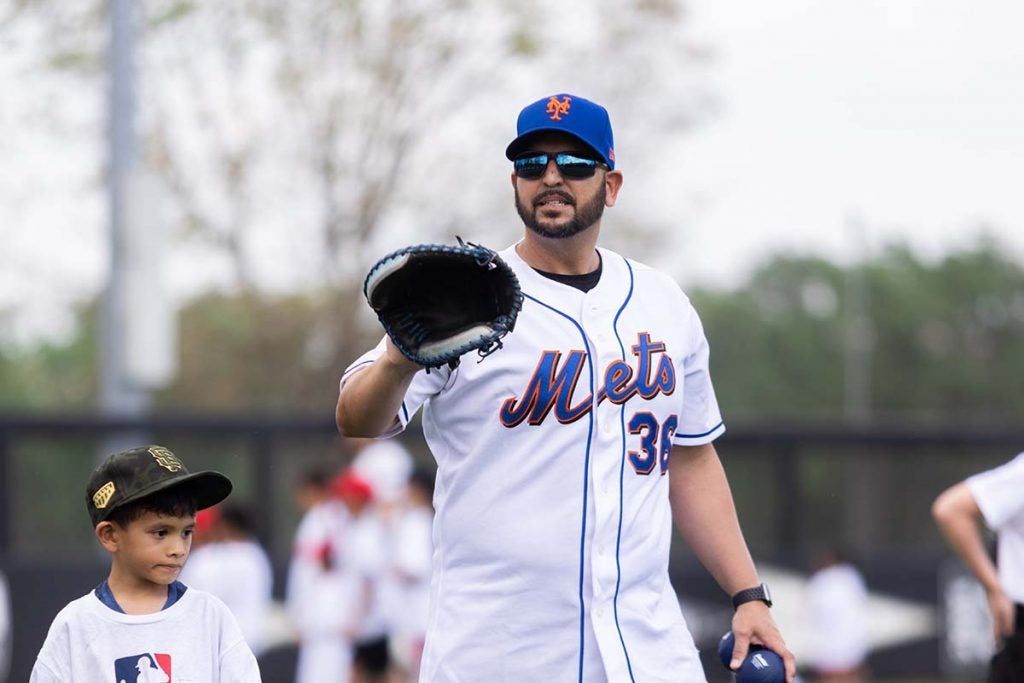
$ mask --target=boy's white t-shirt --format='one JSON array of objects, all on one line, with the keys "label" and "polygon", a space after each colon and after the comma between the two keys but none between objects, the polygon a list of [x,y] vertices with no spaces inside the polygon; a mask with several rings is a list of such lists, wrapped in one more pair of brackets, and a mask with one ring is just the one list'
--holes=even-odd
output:
[{"label": "boy's white t-shirt", "polygon": [[246,643],[236,619],[221,600],[201,590],[189,588],[173,605],[159,612],[145,615],[128,615],[109,608],[92,592],[69,603],[56,616],[38,655],[30,679],[30,683],[94,683],[98,681],[117,683],[135,683],[140,680],[155,683],[259,683],[261,678],[256,658]]}]

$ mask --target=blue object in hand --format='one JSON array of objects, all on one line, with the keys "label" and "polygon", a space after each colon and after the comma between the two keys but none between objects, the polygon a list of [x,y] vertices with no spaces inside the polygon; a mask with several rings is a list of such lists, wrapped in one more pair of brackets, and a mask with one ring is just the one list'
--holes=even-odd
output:
[{"label": "blue object in hand", "polygon": [[[761,645],[751,644],[746,658],[735,672],[736,683],[785,683],[785,665],[779,655]],[[723,635],[719,642],[718,653],[721,660],[726,669],[730,669],[734,643],[734,636],[731,631]]]}]

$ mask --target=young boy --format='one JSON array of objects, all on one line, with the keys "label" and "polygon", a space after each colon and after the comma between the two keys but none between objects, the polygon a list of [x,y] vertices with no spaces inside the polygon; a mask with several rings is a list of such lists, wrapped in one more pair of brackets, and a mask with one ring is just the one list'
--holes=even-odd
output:
[{"label": "young boy", "polygon": [[68,604],[54,619],[31,674],[30,683],[173,681],[207,681],[211,683],[258,683],[261,679],[256,659],[244,638],[237,622],[223,602],[202,590],[190,589],[176,580],[190,552],[196,511],[215,505],[229,495],[233,486],[227,476],[211,471],[190,473],[181,460],[165,447],[150,445],[114,454],[94,470],[86,487],[86,502],[98,541],[111,555],[110,575],[94,590]]}]

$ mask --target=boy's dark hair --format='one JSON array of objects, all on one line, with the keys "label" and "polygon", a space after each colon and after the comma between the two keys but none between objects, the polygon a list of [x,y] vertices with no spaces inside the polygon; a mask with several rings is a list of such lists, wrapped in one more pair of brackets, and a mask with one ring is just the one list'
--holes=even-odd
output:
[{"label": "boy's dark hair", "polygon": [[127,526],[147,513],[176,517],[193,516],[197,513],[197,502],[195,496],[191,491],[181,488],[171,488],[158,491],[146,497],[120,505],[111,511],[105,520],[113,522],[122,527]]}]

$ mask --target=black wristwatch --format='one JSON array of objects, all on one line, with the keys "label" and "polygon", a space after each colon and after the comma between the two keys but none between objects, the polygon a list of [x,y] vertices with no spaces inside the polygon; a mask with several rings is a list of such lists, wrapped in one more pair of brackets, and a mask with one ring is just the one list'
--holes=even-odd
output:
[{"label": "black wristwatch", "polygon": [[732,603],[735,609],[745,603],[759,600],[763,602],[770,608],[773,604],[770,591],[767,584],[763,583],[758,586],[742,590],[732,596]]}]

